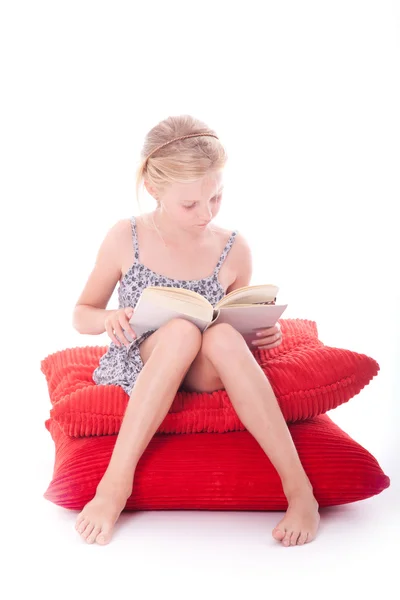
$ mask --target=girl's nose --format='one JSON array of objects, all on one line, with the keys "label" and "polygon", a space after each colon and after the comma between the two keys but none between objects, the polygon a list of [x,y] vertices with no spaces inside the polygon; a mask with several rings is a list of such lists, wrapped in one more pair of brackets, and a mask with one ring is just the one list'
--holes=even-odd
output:
[{"label": "girl's nose", "polygon": [[212,211],[210,210],[205,210],[207,211],[203,211],[199,216],[199,220],[202,222],[207,222],[211,220],[212,216]]}]

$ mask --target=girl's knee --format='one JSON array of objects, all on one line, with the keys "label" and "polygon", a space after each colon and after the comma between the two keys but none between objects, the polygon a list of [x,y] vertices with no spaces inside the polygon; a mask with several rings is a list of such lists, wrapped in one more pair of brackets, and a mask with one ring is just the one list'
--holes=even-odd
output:
[{"label": "girl's knee", "polygon": [[160,352],[162,356],[181,357],[186,360],[193,360],[201,348],[201,331],[191,322],[181,318],[174,318],[161,326],[146,339],[140,343],[139,350],[143,364],[145,364],[156,349]]},{"label": "girl's knee", "polygon": [[202,334],[198,327],[192,322],[182,318],[174,318],[160,328],[161,337],[166,340],[167,340],[169,345],[174,344],[182,345],[183,343],[187,347],[195,347],[200,350],[202,339]]},{"label": "girl's knee", "polygon": [[246,345],[243,336],[229,324],[225,323],[217,324],[204,332],[202,343],[202,351],[206,353],[225,352],[231,352],[237,349],[239,350],[243,348],[243,344]]}]

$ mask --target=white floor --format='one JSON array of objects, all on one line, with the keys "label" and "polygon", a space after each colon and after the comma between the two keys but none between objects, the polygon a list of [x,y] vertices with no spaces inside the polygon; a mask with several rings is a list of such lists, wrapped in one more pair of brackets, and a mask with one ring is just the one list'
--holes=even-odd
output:
[{"label": "white floor", "polygon": [[[141,598],[227,598],[265,598],[271,590],[282,598],[299,597],[315,597],[334,598],[340,592],[343,598],[350,598],[353,592],[360,599],[364,593],[372,593],[392,587],[396,581],[399,535],[397,502],[393,488],[378,497],[341,507],[322,509],[319,535],[315,541],[302,547],[285,548],[273,541],[270,533],[283,513],[256,512],[158,511],[153,512],[123,513],[118,521],[112,542],[107,546],[88,545],[81,541],[74,529],[75,514],[45,502],[38,496],[30,498],[19,515],[14,513],[9,524],[17,537],[6,544],[12,546],[13,556],[6,573],[19,593],[10,597],[23,597],[22,590],[29,589],[42,598],[55,598],[116,597],[123,594]],[[37,493],[44,487],[38,485]]]},{"label": "white floor", "polygon": [[[6,543],[2,545],[6,557],[3,585],[9,580],[12,586],[7,598],[22,597],[23,590],[48,598],[116,597],[118,593],[139,594],[139,598],[201,598],[241,597],[264,598],[271,590],[283,597],[319,597],[322,591],[325,598],[334,597],[339,589],[345,599],[352,593],[362,594],[382,591],[395,581],[400,537],[399,503],[400,499],[396,410],[394,404],[400,380],[393,378],[398,357],[387,343],[380,347],[372,340],[376,350],[371,355],[380,362],[381,372],[355,397],[328,415],[376,457],[385,473],[391,478],[391,486],[378,496],[348,505],[321,509],[321,525],[316,540],[302,547],[286,548],[274,541],[270,533],[284,512],[154,511],[122,514],[117,524],[112,541],[108,546],[86,545],[73,528],[77,512],[65,510],[46,501],[43,496],[52,476],[54,444],[44,425],[50,405],[44,378],[33,361],[31,366],[37,386],[27,399],[17,435],[3,431],[3,457],[16,457],[3,465],[9,482],[3,493],[5,520],[2,528]],[[36,357],[38,362],[48,352],[39,344]]]}]

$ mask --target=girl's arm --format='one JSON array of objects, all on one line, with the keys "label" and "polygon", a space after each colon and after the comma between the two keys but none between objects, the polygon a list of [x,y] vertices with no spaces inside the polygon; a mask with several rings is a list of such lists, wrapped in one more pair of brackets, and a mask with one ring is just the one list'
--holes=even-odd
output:
[{"label": "girl's arm", "polygon": [[73,313],[73,326],[79,333],[97,335],[105,332],[104,319],[113,310],[107,310],[107,305],[121,276],[121,259],[120,244],[126,229],[126,221],[120,220],[107,233],[101,245],[96,258],[95,265],[75,306]]},{"label": "girl's arm", "polygon": [[236,277],[233,283],[227,288],[226,293],[227,294],[237,289],[250,285],[253,270],[252,259],[252,254],[250,246],[242,234],[238,233],[234,246],[231,251],[232,252],[235,248],[235,265]]},{"label": "girl's arm", "polygon": [[73,313],[73,326],[80,334],[90,334],[95,335],[104,333],[106,331],[104,323],[106,316],[112,312],[116,312],[116,310],[109,310],[81,304],[76,306]]}]

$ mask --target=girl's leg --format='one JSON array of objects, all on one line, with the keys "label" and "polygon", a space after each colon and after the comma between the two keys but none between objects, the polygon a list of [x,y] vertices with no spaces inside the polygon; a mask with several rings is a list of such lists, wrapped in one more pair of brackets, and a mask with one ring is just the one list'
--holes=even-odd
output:
[{"label": "girl's leg", "polygon": [[[240,334],[227,324],[219,324],[204,333],[202,347],[191,368],[201,363],[201,356],[205,357],[213,366],[230,398],[236,413],[243,424],[259,443],[276,469],[281,479],[284,493],[288,501],[288,510],[284,518],[273,531],[273,537],[285,545],[294,545],[312,541],[315,537],[319,522],[318,504],[313,494],[313,488],[305,472],[271,385]],[[190,369],[186,377],[193,383],[193,373]]]},{"label": "girl's leg", "polygon": [[85,506],[77,518],[76,529],[88,543],[106,544],[110,541],[112,529],[132,492],[133,484],[133,476],[139,459],[170,408],[180,384],[201,346],[201,332],[195,325],[185,319],[173,319],[144,340],[143,345],[152,338],[153,349],[136,381],[129,400],[108,468],[98,486],[95,497]]}]

